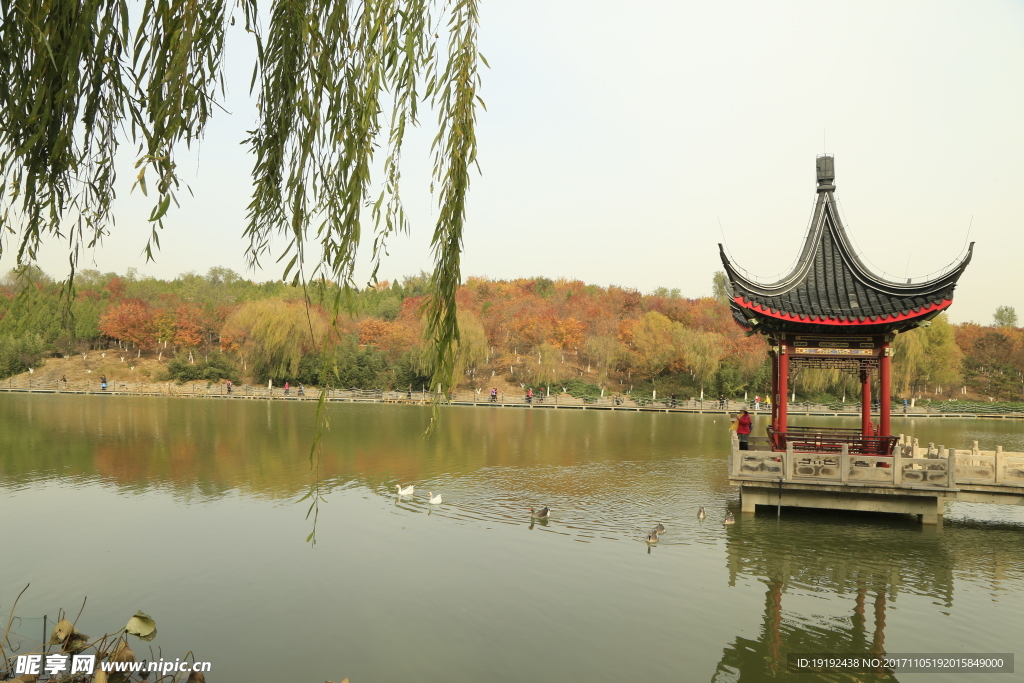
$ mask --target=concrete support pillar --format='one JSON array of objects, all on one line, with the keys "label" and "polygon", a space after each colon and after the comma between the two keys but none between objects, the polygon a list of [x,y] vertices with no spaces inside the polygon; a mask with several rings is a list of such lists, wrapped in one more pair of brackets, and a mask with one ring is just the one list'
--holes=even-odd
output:
[{"label": "concrete support pillar", "polygon": [[861,413],[862,421],[862,435],[867,436],[872,436],[871,419],[871,390],[870,381],[871,377],[870,373],[866,368],[862,368],[860,372],[860,378],[862,386],[862,395],[861,399],[862,405]]},{"label": "concrete support pillar", "polygon": [[944,513],[944,498],[937,497],[933,499],[930,499],[934,501],[934,507],[923,513],[920,517],[922,524],[929,525],[941,525]]},{"label": "concrete support pillar", "polygon": [[880,413],[879,434],[882,436],[891,436],[891,407],[890,403],[891,399],[891,365],[890,348],[887,342],[882,348],[882,355],[880,359],[880,398]]},{"label": "concrete support pillar", "polygon": [[741,508],[741,513],[754,513],[757,505],[766,505],[770,503],[769,496],[765,490],[754,487],[746,487],[740,486]]}]

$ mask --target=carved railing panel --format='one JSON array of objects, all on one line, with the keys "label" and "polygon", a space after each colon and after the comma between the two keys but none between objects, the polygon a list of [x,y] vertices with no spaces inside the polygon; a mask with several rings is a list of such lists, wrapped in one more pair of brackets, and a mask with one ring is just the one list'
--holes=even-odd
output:
[{"label": "carved railing panel", "polygon": [[783,477],[783,462],[777,453],[758,451],[737,451],[737,463],[734,467],[734,474],[744,478],[756,478],[777,479]]},{"label": "carved railing panel", "polygon": [[911,486],[930,485],[944,488],[948,486],[949,478],[949,459],[935,458],[899,458],[900,477],[904,486]]},{"label": "carved railing panel", "polygon": [[834,456],[814,457],[805,457],[800,454],[788,455],[792,458],[791,473],[792,478],[796,480],[816,480],[825,483],[835,483],[841,481],[840,459]]},{"label": "carved railing panel", "polygon": [[867,483],[892,484],[894,480],[892,464],[894,458],[879,456],[867,456],[858,454],[848,456],[849,464],[846,478],[848,482],[857,483]]}]

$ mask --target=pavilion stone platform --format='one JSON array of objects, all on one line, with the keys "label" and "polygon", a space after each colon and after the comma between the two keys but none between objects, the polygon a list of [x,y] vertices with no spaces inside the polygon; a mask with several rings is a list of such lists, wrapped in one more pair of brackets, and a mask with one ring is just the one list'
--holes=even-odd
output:
[{"label": "pavilion stone platform", "polygon": [[845,445],[837,452],[811,452],[800,450],[798,444],[790,442],[786,451],[771,451],[769,438],[754,439],[751,449],[741,450],[738,438],[734,434],[729,465],[729,483],[740,488],[742,512],[753,513],[757,506],[814,508],[918,515],[925,525],[941,523],[945,503],[952,501],[1000,504],[1024,505],[1024,453],[1003,451],[998,445],[994,451],[981,451],[975,441],[971,449],[948,449],[941,445],[920,446],[916,439],[899,435],[891,456],[877,456],[851,453]]}]

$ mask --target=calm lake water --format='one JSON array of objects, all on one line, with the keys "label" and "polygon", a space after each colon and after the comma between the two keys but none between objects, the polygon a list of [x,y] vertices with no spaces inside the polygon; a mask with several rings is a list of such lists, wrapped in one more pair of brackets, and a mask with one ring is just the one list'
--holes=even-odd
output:
[{"label": "calm lake water", "polygon": [[[738,514],[738,496],[726,481],[727,425],[723,416],[445,407],[439,431],[425,438],[429,407],[333,404],[319,469],[323,492],[314,547],[304,541],[313,527],[301,499],[312,480],[309,456],[316,407],[298,403],[158,398],[0,395],[0,614],[28,582],[15,630],[31,640],[62,606],[74,615],[89,596],[77,628],[92,636],[115,631],[139,608],[155,618],[160,632],[151,645],[173,659],[190,651],[211,664],[210,682],[275,681],[599,681],[894,680],[785,673],[787,652],[1014,652],[1024,631],[1024,509],[958,503],[947,508],[943,529],[924,528],[912,517],[765,510],[752,517]],[[893,429],[950,447],[993,446],[1024,452],[1024,423],[977,420],[899,420]],[[928,674],[927,681],[1021,680],[1024,660],[1013,675]],[[552,520],[531,525],[529,505],[552,507]],[[660,543],[649,549],[644,536],[657,521],[668,527]],[[395,483],[417,487],[413,497],[396,499]],[[842,424],[836,420],[796,418],[800,424]],[[427,491],[443,494],[443,505],[428,505]],[[729,508],[737,512],[736,525],[720,524]],[[921,675],[899,674],[899,680],[925,680]],[[708,519],[696,519],[700,504],[707,507]],[[140,659],[149,646],[135,641]]]}]

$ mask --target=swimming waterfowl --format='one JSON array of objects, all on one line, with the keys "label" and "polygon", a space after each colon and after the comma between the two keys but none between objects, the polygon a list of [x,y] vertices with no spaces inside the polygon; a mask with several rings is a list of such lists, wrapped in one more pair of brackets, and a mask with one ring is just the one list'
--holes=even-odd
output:
[{"label": "swimming waterfowl", "polygon": [[659,542],[659,535],[657,530],[653,530],[647,535],[646,540],[648,544],[653,544]]},{"label": "swimming waterfowl", "polygon": [[429,500],[429,504],[438,504],[442,503],[442,498],[441,494],[436,495],[438,496],[433,496],[432,492],[428,492]]},{"label": "swimming waterfowl", "polygon": [[399,495],[413,495],[414,491],[414,485],[411,485],[403,489],[400,485],[396,484],[395,487]]},{"label": "swimming waterfowl", "polygon": [[697,516],[699,520],[702,520],[706,518],[706,513],[705,508],[704,506],[700,506]]},{"label": "swimming waterfowl", "polygon": [[530,507],[531,517],[535,519],[544,519],[549,518],[550,514],[550,509],[546,506],[536,511],[533,506]]},{"label": "swimming waterfowl", "polygon": [[732,512],[727,512],[725,519],[723,521],[723,525],[730,525],[735,523],[735,519]]},{"label": "swimming waterfowl", "polygon": [[653,531],[659,534],[665,531],[665,526],[661,523],[660,522],[654,527]]}]

